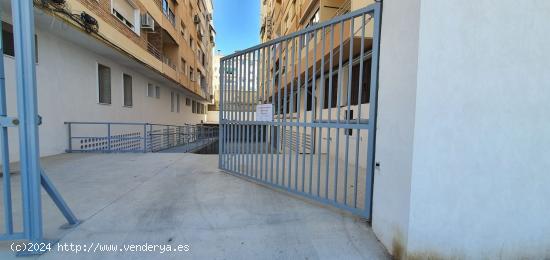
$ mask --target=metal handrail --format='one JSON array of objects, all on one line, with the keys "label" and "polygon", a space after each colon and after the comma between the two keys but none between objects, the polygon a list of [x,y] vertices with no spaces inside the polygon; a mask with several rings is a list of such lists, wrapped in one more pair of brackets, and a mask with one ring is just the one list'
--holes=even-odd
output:
[{"label": "metal handrail", "polygon": [[[191,144],[197,142],[211,143],[218,139],[218,128],[214,126],[194,125],[187,124],[181,125],[158,124],[135,122],[76,122],[64,122],[68,127],[68,148],[66,152],[154,152],[178,146]],[[84,129],[95,134],[79,135],[74,135],[76,125],[85,126],[103,126],[106,128]],[[113,127],[127,127],[114,132]],[[76,150],[73,145],[80,146]]]}]

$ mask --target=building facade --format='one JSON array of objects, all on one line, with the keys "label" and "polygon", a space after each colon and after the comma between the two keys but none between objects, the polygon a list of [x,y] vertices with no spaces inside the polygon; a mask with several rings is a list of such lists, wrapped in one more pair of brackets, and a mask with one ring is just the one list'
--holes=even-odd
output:
[{"label": "building facade", "polygon": [[[283,81],[281,98],[274,93],[263,93],[263,103],[272,104],[275,116],[302,119],[345,121],[349,114],[351,120],[368,120],[369,115],[371,59],[368,53],[372,50],[373,24],[371,17],[365,17],[364,23],[360,18],[353,19],[354,31],[350,30],[350,22],[335,25],[323,31],[319,30],[301,37],[299,41],[282,48],[281,54],[274,54],[272,60],[276,61],[280,60],[294,66],[285,65],[279,66],[275,61],[275,67],[270,67],[270,61],[265,62],[265,66],[260,65],[263,71],[271,71],[277,83],[280,77]],[[272,1],[260,0],[260,40],[264,43],[362,8],[374,3],[374,0],[318,0]],[[289,150],[292,143],[301,143],[297,140],[315,140],[313,144],[305,149],[299,148],[307,153],[329,154],[331,160],[337,160],[344,164],[348,164],[344,153],[337,153],[336,150],[344,150],[349,136],[359,135],[359,138],[350,138],[350,147],[359,146],[361,155],[366,153],[368,135],[367,131],[352,131],[339,135],[337,128],[324,131],[310,130],[300,132],[297,128],[286,131],[279,131],[277,140],[292,140],[284,144]],[[366,161],[360,161],[358,166],[366,168]],[[271,82],[265,81],[261,85],[270,86]],[[330,48],[330,41],[332,35],[334,45]],[[321,46],[325,46],[324,53],[320,53]],[[291,57],[293,49],[296,54],[296,58]],[[279,99],[287,102],[279,105]],[[306,80],[306,72],[311,72]],[[305,93],[301,98],[298,93]],[[332,68],[329,63],[332,57]],[[317,52],[313,46],[318,46]],[[363,43],[364,49],[359,48]],[[270,76],[264,79],[271,80]],[[337,142],[335,135],[339,137]],[[296,49],[294,44],[299,45]]]},{"label": "building facade", "polygon": [[213,77],[212,88],[213,95],[212,104],[208,105],[207,122],[219,122],[219,112],[220,90],[220,60],[224,55],[218,50],[213,54],[212,65],[212,73]]},{"label": "building facade", "polygon": [[[67,0],[63,1],[34,1],[35,9],[37,72],[37,84],[40,113],[44,121],[40,128],[40,136],[49,136],[40,140],[42,156],[63,153],[67,147],[67,128],[64,121],[141,122],[179,125],[200,123],[206,121],[207,106],[212,97],[212,52],[215,32],[212,23],[213,6],[211,0]],[[0,17],[2,21],[2,41],[4,48],[3,58],[5,63],[6,85],[9,115],[16,116],[15,91],[15,71],[13,33],[10,0],[0,0]],[[11,158],[18,161],[17,129],[10,129]]]},{"label": "building facade", "polygon": [[261,0],[260,8],[260,39],[262,43],[291,33],[315,24],[335,17],[367,6],[375,2],[372,0],[301,0],[287,1],[277,0],[271,1],[265,0]]}]

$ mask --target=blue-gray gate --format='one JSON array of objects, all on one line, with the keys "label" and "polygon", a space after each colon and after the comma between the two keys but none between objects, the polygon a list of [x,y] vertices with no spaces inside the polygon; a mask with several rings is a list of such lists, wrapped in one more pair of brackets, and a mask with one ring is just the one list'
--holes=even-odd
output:
[{"label": "blue-gray gate", "polygon": [[305,29],[222,58],[220,69],[220,140],[219,167],[224,171],[340,208],[370,219],[373,180],[378,78],[378,61],[380,26],[380,4],[376,3],[366,8],[351,12],[328,21],[310,26]]}]

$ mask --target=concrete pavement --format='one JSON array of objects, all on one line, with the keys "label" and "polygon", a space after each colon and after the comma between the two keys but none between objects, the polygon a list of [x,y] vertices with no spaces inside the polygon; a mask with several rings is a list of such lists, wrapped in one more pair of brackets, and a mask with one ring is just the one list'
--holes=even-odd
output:
[{"label": "concrete pavement", "polygon": [[[60,244],[87,246],[97,252],[59,252],[56,245],[51,252],[41,255],[41,259],[277,259],[389,259],[388,255],[367,224],[362,220],[333,209],[306,201],[221,172],[217,168],[217,155],[149,153],[145,154],[66,154],[50,157],[43,160],[44,167],[77,216],[84,221],[80,226],[69,230],[58,229],[65,221],[44,192],[43,196],[45,235],[51,238],[60,238]],[[158,245],[154,252],[127,252],[123,246],[137,245],[144,248],[150,245]],[[0,243],[0,259],[15,258],[9,250],[9,243]],[[13,175],[14,205],[20,205],[18,175]],[[181,246],[182,252],[160,252],[162,248],[166,249],[169,244],[173,249]],[[98,252],[109,249],[108,245],[118,246],[114,252]],[[16,207],[15,220],[19,220],[20,208]],[[186,253],[184,245],[189,249]]]}]

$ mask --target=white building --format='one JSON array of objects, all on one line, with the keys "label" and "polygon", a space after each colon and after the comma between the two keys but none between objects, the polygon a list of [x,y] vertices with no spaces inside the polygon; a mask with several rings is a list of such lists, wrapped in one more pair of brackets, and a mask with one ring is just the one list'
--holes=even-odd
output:
[{"label": "white building", "polygon": [[[96,122],[137,122],[174,125],[197,124],[206,121],[206,115],[208,99],[183,87],[179,83],[153,69],[149,64],[129,55],[120,49],[107,45],[72,25],[38,8],[35,8],[37,59],[37,84],[39,112],[42,118],[40,129],[40,145],[41,155],[45,156],[63,153],[67,149],[68,137],[66,122],[73,121]],[[2,33],[4,45],[3,57],[5,66],[8,116],[16,116],[15,63],[14,59],[11,8],[8,0],[0,0],[0,15],[3,27]],[[9,128],[10,157],[14,162],[19,158],[17,128]],[[104,24],[103,29],[109,27]],[[71,3],[77,5],[77,1]]]}]

